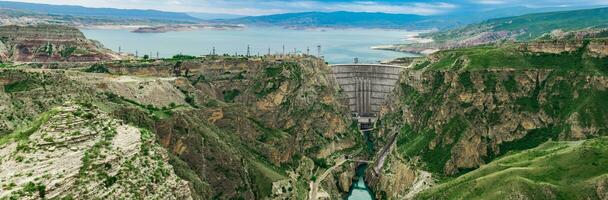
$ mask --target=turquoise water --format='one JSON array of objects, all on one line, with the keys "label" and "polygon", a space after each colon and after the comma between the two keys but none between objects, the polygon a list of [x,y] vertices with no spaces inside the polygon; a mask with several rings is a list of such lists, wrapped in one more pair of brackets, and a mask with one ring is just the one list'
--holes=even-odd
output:
[{"label": "turquoise water", "polygon": [[313,55],[317,54],[317,45],[322,45],[322,54],[329,63],[352,63],[356,56],[361,63],[375,63],[379,61],[414,55],[410,54],[389,51],[371,50],[371,46],[402,43],[411,32],[394,30],[366,29],[328,30],[291,30],[279,28],[267,28],[249,27],[243,30],[202,30],[182,32],[156,33],[132,33],[127,30],[108,30],[86,29],[82,30],[87,37],[101,42],[106,47],[116,51],[121,47],[122,52],[130,52],[134,54],[136,50],[140,56],[150,54],[155,57],[157,51],[162,58],[181,53],[191,55],[206,55],[211,53],[214,46],[217,54],[246,54],[247,45],[251,45],[251,55],[267,54],[270,47],[272,53],[282,53],[284,44],[286,52],[293,52],[295,48],[299,52],[306,53],[308,47]]},{"label": "turquoise water", "polygon": [[364,178],[367,165],[363,165],[365,166],[360,166],[357,170],[357,181],[352,184],[351,189],[347,198],[347,200],[370,200],[374,199],[371,197],[373,197],[372,193],[365,183]]}]

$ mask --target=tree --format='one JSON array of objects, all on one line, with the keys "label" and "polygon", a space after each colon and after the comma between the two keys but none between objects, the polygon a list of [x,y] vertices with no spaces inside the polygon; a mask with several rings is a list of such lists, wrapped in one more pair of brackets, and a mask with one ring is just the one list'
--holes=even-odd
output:
[{"label": "tree", "polygon": [[144,60],[148,60],[150,58],[149,55],[144,55],[143,58]]},{"label": "tree", "polygon": [[176,77],[182,76],[181,75],[181,73],[182,61],[178,61],[178,63],[177,61],[173,68],[173,72]]}]

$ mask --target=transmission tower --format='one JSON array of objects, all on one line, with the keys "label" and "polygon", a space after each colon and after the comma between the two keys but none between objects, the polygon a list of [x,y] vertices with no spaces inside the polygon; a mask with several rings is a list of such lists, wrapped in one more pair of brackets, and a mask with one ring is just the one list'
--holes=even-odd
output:
[{"label": "transmission tower", "polygon": [[319,45],[317,47],[317,56],[320,57],[321,57],[322,47],[323,46]]}]

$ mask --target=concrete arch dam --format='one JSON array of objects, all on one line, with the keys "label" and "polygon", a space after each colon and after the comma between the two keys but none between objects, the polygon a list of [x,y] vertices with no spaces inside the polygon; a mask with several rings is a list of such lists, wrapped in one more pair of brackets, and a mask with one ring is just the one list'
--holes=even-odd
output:
[{"label": "concrete arch dam", "polygon": [[377,115],[382,104],[386,99],[388,95],[392,93],[401,73],[406,67],[393,65],[371,64],[339,64],[335,65],[331,65],[332,72],[338,84],[346,95],[347,100],[342,101],[348,104],[352,113],[357,115],[361,123],[365,123],[362,119],[371,122],[375,121]]}]

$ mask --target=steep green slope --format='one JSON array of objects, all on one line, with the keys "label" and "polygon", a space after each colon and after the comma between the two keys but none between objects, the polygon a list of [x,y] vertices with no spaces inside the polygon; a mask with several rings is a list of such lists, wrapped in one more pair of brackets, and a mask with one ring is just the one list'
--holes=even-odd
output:
[{"label": "steep green slope", "polygon": [[[376,177],[378,184],[373,184],[378,198],[398,199],[405,198],[410,192],[422,190],[413,180],[428,171],[438,183],[463,175],[509,153],[533,148],[549,140],[579,140],[608,135],[608,106],[605,102],[608,97],[607,57],[593,53],[598,46],[592,45],[593,41],[588,43],[572,43],[572,48],[562,43],[527,43],[477,47],[438,52],[418,61],[415,68],[404,71],[394,95],[389,99],[380,115],[375,135],[379,145],[384,145],[393,134],[397,134],[394,151],[389,158],[381,174]],[[403,185],[408,189],[395,190],[385,183],[393,182]],[[426,181],[425,187],[431,187]],[[413,175],[401,176],[408,173]]]},{"label": "steep green slope", "polygon": [[489,20],[476,24],[471,25],[458,29],[442,32],[425,35],[432,38],[437,41],[444,41],[460,39],[472,36],[484,32],[520,32],[517,37],[518,40],[530,40],[557,29],[565,31],[570,31],[591,28],[605,28],[608,24],[608,8],[598,8],[596,9],[588,9],[582,10],[554,12],[531,14],[519,16],[494,19]]},{"label": "steep green slope", "polygon": [[418,195],[416,199],[511,199],[519,197],[525,197],[533,199],[603,199],[608,197],[608,160],[608,138],[589,139],[591,140],[572,142],[548,142],[533,149],[505,156],[478,169],[457,178],[441,184]]},{"label": "steep green slope", "polygon": [[487,44],[500,43],[506,41],[515,41],[519,42],[530,41],[541,38],[548,39],[546,38],[562,37],[566,34],[575,39],[589,38],[606,37],[606,28],[608,28],[608,8],[590,9],[531,14],[513,17],[493,19],[459,28],[451,30],[429,33],[420,35],[421,38],[432,39],[432,42],[426,43],[401,44],[385,47],[381,49],[427,54],[439,50],[443,50]]},{"label": "steep green slope", "polygon": [[516,69],[544,69],[575,70],[580,72],[584,72],[608,75],[608,59],[605,58],[606,55],[597,56],[592,53],[590,44],[601,43],[605,43],[606,39],[593,39],[595,40],[577,41],[541,41],[529,43],[510,43],[499,45],[489,45],[441,51],[430,56],[430,60],[425,61],[414,67],[417,69],[423,68],[437,70],[469,70],[492,69],[503,69],[507,68]]}]

